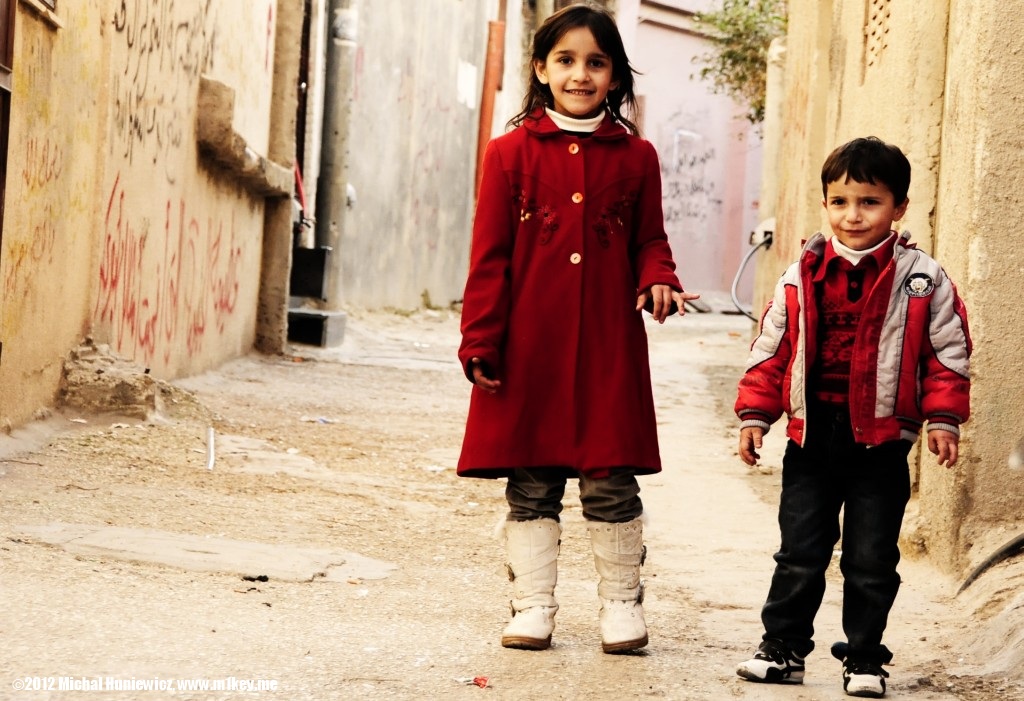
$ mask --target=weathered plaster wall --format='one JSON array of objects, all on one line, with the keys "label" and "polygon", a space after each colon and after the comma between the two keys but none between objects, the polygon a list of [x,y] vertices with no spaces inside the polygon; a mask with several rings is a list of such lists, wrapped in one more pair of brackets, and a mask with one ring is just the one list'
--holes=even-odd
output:
[{"label": "weathered plaster wall", "polygon": [[109,83],[103,45],[106,28],[99,0],[62,6],[63,29],[58,29],[21,4],[17,15],[5,217],[0,266],[3,287],[0,331],[4,349],[0,366],[0,416],[5,423],[17,425],[30,418],[36,410],[53,404],[66,350],[77,345],[89,326],[89,291],[93,283],[90,261],[96,244],[94,221],[97,200],[103,196],[96,174],[102,170],[102,157],[95,145],[103,140],[107,106],[102,96]]},{"label": "weathered plaster wall", "polygon": [[[946,34],[949,8],[943,3],[908,4],[884,0],[846,0],[835,3],[831,47],[830,98],[828,102],[826,150],[830,149],[853,138],[873,135],[900,146],[912,164],[911,204],[900,226],[912,233],[914,242],[925,251],[932,251],[946,59]],[[828,226],[822,211],[821,227]]]},{"label": "weathered plaster wall", "polygon": [[265,155],[269,136],[269,109],[273,71],[276,0],[200,0],[196,2],[105,3],[105,30],[108,34],[110,62],[109,128],[100,141],[108,144],[98,225],[101,239],[91,308],[96,339],[110,344],[117,353],[152,367],[156,374],[170,376],[202,370],[252,348],[259,279],[264,200],[241,189],[231,178],[199,163],[195,137],[196,107],[200,76],[207,75],[235,91],[235,129],[255,152]]},{"label": "weathered plaster wall", "polygon": [[772,247],[757,254],[757,268],[755,276],[754,309],[763,310],[781,273],[798,255],[803,241],[820,228],[820,165],[825,152],[826,132],[825,119],[829,97],[830,43],[832,21],[830,5],[814,0],[792,0],[788,3],[789,29],[784,64],[784,90],[779,124],[772,125],[772,133],[778,134],[778,144],[771,149],[778,157],[775,161],[766,163],[763,171],[765,179],[774,178],[775,186],[769,189],[776,195],[775,207],[776,227]]},{"label": "weathered plaster wall", "polygon": [[1013,535],[1024,531],[1024,491],[1021,487],[1022,472],[1008,470],[1008,458],[1024,436],[1024,366],[1021,339],[1024,317],[1019,300],[1024,260],[1014,216],[1020,210],[1024,181],[1020,160],[1024,149],[1024,111],[1020,100],[1024,92],[1024,65],[1021,61],[1020,37],[1024,34],[1024,17],[1006,10],[1005,3],[950,1],[948,72],[945,95],[937,204],[936,253],[958,284],[968,306],[975,349],[972,361],[972,419],[965,430],[965,463],[958,467],[954,488],[936,489],[936,502],[962,506],[968,518],[958,530],[956,520],[942,532],[954,551],[947,558],[961,564],[975,564]]},{"label": "weathered plaster wall", "polygon": [[474,195],[478,113],[488,21],[497,18],[496,1],[466,3],[456,0],[426,0],[414,3],[364,3],[360,5],[350,140],[350,180],[359,198],[346,220],[341,239],[343,305],[347,306],[413,308],[423,305],[425,292],[431,304],[444,305],[461,298],[466,275]]},{"label": "weathered plaster wall", "polygon": [[1024,260],[1006,216],[1015,211],[1024,187],[1019,163],[1024,119],[1020,106],[1024,74],[1015,40],[1024,28],[1024,21],[993,2],[952,2],[912,6],[887,0],[835,0],[830,3],[791,1],[781,124],[778,169],[765,168],[778,190],[776,243],[758,266],[757,296],[766,299],[783,267],[797,256],[801,239],[826,226],[820,203],[820,164],[831,148],[853,137],[873,134],[902,146],[914,166],[908,213],[902,224],[922,249],[933,252],[956,283],[968,307],[975,344],[972,366],[974,416],[964,429],[960,463],[953,472],[937,466],[928,450],[920,451],[916,476],[918,490],[905,527],[906,540],[947,568],[960,569],[979,561],[1024,526],[1024,493],[1019,488],[1020,474],[1009,470],[1006,462],[1021,440],[1024,390],[1019,333],[1024,324],[1016,299]]},{"label": "weathered plaster wall", "polygon": [[195,142],[199,77],[206,74],[235,90],[235,129],[255,152],[267,152],[277,5],[276,0],[217,0],[130,2],[89,0],[58,5],[58,27],[20,3],[16,25],[14,78],[5,220],[0,265],[4,286],[2,324],[3,357],[0,366],[0,420],[16,426],[55,400],[65,356],[87,336],[165,377],[198,372],[252,349],[264,218],[264,202],[200,160]]}]

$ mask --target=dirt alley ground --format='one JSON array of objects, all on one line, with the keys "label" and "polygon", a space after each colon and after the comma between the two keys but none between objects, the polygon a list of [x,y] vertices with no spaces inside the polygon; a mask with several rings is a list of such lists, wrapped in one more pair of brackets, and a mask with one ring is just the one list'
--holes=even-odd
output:
[{"label": "dirt alley ground", "polygon": [[[766,593],[778,536],[775,515],[784,432],[772,431],[759,469],[747,469],[736,456],[732,395],[749,343],[750,322],[737,314],[693,314],[648,326],[665,471],[640,481],[649,515],[646,610],[652,642],[641,655],[612,656],[600,653],[595,574],[575,491],[568,489],[557,595],[561,604],[552,649],[538,653],[503,649],[498,640],[508,612],[509,586],[493,528],[503,513],[503,482],[457,478],[454,471],[470,389],[454,356],[459,338],[456,312],[429,310],[409,314],[351,313],[343,346],[329,350],[296,345],[286,357],[247,356],[204,375],[175,382],[161,417],[127,420],[65,411],[2,438],[0,451],[0,699],[39,701],[46,699],[633,699],[815,701],[844,698],[838,663],[827,654],[830,643],[840,638],[838,577],[832,573],[804,686],[778,687],[743,683],[733,672],[760,638],[758,611]],[[896,652],[888,697],[918,701],[1024,699],[1020,667],[1008,674],[984,663],[1006,632],[984,635],[996,609],[977,599],[954,598],[957,583],[924,561],[904,559],[903,584],[885,641]],[[301,548],[339,549],[394,565],[384,578],[353,576],[337,581],[247,581],[233,571],[203,572],[117,557],[70,552],[26,534],[26,528],[58,523],[133,528]],[[159,692],[14,690],[17,680],[31,677],[254,679],[277,680],[278,691]],[[208,427],[216,431],[214,468],[208,470]],[[991,646],[965,645],[968,630]]]}]

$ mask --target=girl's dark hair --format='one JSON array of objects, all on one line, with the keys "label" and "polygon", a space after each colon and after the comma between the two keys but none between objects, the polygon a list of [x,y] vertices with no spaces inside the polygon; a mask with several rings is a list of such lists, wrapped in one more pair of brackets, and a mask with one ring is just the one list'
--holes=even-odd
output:
[{"label": "girl's dark hair", "polygon": [[909,161],[898,147],[887,143],[873,136],[855,139],[835,149],[828,157],[822,167],[821,175],[823,194],[827,199],[828,184],[845,177],[857,182],[875,185],[879,180],[892,192],[896,206],[906,201],[911,177],[911,167]]},{"label": "girl's dark hair", "polygon": [[[639,134],[639,129],[631,119],[637,113],[637,101],[634,92],[634,70],[630,64],[619,32],[612,15],[603,9],[576,3],[553,14],[539,27],[534,36],[532,54],[528,65],[529,83],[522,110],[506,124],[509,128],[521,125],[536,109],[553,106],[553,98],[550,87],[540,82],[534,68],[535,62],[544,62],[557,43],[569,30],[584,27],[589,29],[598,45],[609,57],[612,64],[613,82],[618,81],[616,89],[608,91],[607,106],[613,118],[634,134]],[[623,115],[623,105],[627,116]]]}]

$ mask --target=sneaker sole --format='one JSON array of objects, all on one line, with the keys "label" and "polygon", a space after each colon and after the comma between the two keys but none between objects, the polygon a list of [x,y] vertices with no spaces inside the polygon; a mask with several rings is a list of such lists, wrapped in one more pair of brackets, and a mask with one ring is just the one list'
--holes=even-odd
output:
[{"label": "sneaker sole", "polygon": [[767,676],[762,678],[758,676],[754,673],[742,668],[737,669],[737,675],[746,680],[757,683],[776,684],[802,684],[804,675],[803,671],[791,673],[783,678],[781,670],[772,669],[767,672]]},{"label": "sneaker sole", "polygon": [[617,654],[626,653],[640,649],[648,645],[649,640],[646,634],[644,637],[637,640],[606,644],[602,641],[602,649],[605,654]]},{"label": "sneaker sole", "polygon": [[549,649],[551,643],[551,635],[544,639],[539,639],[527,637],[515,636],[509,636],[507,637],[502,637],[501,642],[502,646],[506,648],[537,651]]}]

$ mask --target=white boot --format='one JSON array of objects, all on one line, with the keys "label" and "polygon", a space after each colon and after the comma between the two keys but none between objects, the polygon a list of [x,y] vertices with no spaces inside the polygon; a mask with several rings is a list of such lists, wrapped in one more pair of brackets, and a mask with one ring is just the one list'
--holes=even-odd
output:
[{"label": "white boot", "polygon": [[510,602],[513,618],[503,632],[501,643],[504,647],[531,650],[543,650],[549,648],[554,627],[554,616],[558,609],[554,594],[557,578],[557,559],[560,544],[561,524],[553,519],[536,519],[528,521],[505,521],[503,528],[508,560],[507,565],[509,577],[513,584],[513,597]]},{"label": "white boot", "polygon": [[644,585],[640,578],[639,571],[646,554],[642,535],[643,527],[640,518],[624,523],[587,522],[599,578],[598,593],[601,601],[600,624],[602,639],[602,648],[605,653],[629,652],[648,645],[648,636],[642,605],[644,594]]}]

